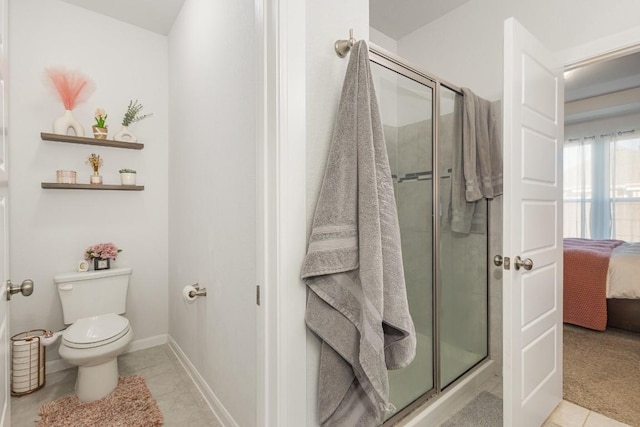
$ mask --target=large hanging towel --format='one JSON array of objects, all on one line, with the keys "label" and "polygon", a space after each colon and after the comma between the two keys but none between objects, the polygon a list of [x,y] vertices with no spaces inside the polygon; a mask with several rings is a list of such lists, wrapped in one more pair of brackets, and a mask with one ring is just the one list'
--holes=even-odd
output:
[{"label": "large hanging towel", "polygon": [[316,208],[308,249],[302,269],[302,277],[309,288],[305,322],[322,340],[319,374],[318,409],[320,425],[325,426],[375,426],[383,423],[386,412],[393,409],[389,402],[388,369],[397,369],[407,366],[415,356],[416,340],[413,322],[409,313],[403,270],[400,235],[393,187],[376,97],[371,76],[367,44],[362,40],[353,46],[344,84],[323,182]]}]

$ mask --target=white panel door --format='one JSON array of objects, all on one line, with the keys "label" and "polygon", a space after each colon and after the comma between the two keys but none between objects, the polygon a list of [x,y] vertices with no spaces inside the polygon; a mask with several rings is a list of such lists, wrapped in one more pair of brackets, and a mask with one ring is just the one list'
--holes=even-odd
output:
[{"label": "white panel door", "polygon": [[[504,257],[510,257],[510,269],[504,266],[503,285],[504,332],[504,426],[539,427],[562,399],[562,200],[561,145],[563,130],[563,85],[562,68],[547,50],[512,17],[505,21],[504,82],[504,210],[503,239]],[[518,268],[517,257],[533,262],[533,269]]]}]

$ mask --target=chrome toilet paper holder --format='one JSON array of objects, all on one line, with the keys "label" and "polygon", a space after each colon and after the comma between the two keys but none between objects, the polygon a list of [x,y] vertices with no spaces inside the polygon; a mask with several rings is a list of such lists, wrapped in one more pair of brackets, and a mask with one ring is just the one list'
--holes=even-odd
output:
[{"label": "chrome toilet paper holder", "polygon": [[188,295],[192,298],[195,297],[206,296],[207,294],[207,289],[205,288],[200,288],[199,282],[191,286],[196,289],[194,290],[189,291]]}]

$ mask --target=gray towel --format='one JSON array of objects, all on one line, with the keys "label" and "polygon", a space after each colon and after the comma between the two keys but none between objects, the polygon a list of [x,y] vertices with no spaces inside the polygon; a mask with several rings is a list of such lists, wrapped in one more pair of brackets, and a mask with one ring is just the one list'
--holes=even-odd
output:
[{"label": "gray towel", "polygon": [[468,234],[469,232],[482,233],[486,232],[486,218],[475,202],[483,198],[490,199],[502,194],[502,148],[501,125],[501,106],[499,101],[491,102],[475,95],[471,90],[463,87],[463,136],[462,147],[455,146],[454,151],[452,173],[452,194],[450,211],[452,231]]},{"label": "gray towel", "polygon": [[470,202],[478,200],[484,197],[489,199],[502,194],[502,150],[500,126],[501,122],[500,102],[493,103],[476,95],[469,89],[463,87],[463,151],[464,171],[466,190],[466,200]]},{"label": "gray towel", "polygon": [[320,361],[318,403],[319,421],[322,426],[372,426],[381,424],[390,406],[387,369],[397,369],[407,366],[415,357],[416,343],[414,325],[409,313],[404,279],[399,228],[393,187],[376,97],[371,76],[367,44],[362,40],[353,47],[344,83],[325,174],[316,208],[308,249],[301,274],[309,288],[306,315],[307,326],[323,340]]}]

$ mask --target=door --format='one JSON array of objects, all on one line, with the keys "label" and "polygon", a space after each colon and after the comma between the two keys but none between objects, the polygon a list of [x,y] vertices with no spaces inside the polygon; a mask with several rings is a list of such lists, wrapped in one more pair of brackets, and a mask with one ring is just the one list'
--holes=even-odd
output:
[{"label": "door", "polygon": [[9,278],[9,255],[8,246],[9,242],[8,215],[8,183],[7,158],[7,104],[6,81],[8,66],[7,37],[8,11],[8,0],[0,0],[0,406],[0,427],[9,426],[11,422],[10,410],[9,349],[9,319],[8,302],[6,296],[7,290],[5,284]]},{"label": "door", "polygon": [[505,23],[504,70],[504,201],[503,246],[504,256],[510,258],[510,265],[505,261],[503,280],[504,348],[504,426],[540,426],[562,399],[562,200],[561,145],[563,130],[563,83],[562,68],[545,48],[514,19],[510,17]]}]

